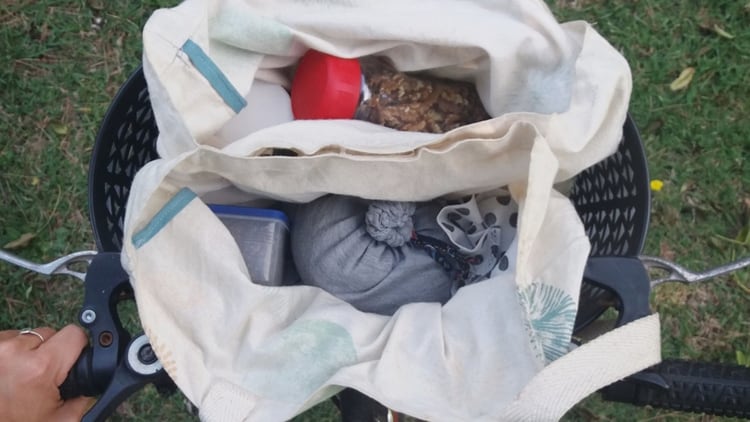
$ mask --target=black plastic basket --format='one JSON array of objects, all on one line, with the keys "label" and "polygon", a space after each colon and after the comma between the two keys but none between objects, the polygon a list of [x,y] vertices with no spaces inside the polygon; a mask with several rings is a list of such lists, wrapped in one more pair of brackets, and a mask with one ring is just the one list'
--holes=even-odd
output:
[{"label": "black plastic basket", "polygon": [[[99,252],[119,252],[122,245],[122,231],[126,205],[133,177],[140,168],[157,157],[156,144],[158,133],[142,69],[138,69],[121,88],[107,112],[97,137],[89,169],[89,196],[90,218]],[[650,195],[647,165],[643,146],[634,122],[628,117],[624,126],[623,137],[615,153],[577,176],[570,196],[582,220],[592,245],[591,256],[637,257],[642,250],[646,238],[650,209]],[[750,404],[747,399],[750,389],[750,368],[688,361],[666,361],[637,375],[628,382],[620,382],[602,391],[605,399],[623,402],[719,415],[750,417]],[[594,320],[618,300],[612,292],[583,282],[576,326],[581,327]],[[385,409],[361,393],[358,398],[340,396],[338,402],[344,420],[374,420],[359,417]]]},{"label": "black plastic basket", "polygon": [[[156,142],[158,131],[152,111],[147,88],[142,69],[138,69],[121,88],[106,115],[97,137],[90,166],[89,179],[89,196],[90,218],[99,251],[116,252],[122,248],[122,228],[130,186],[135,173],[144,165],[157,157]],[[637,256],[642,250],[646,235],[650,209],[650,197],[647,166],[642,144],[634,122],[628,117],[624,127],[624,136],[616,153],[582,173],[576,179],[570,195],[584,224],[592,245],[592,255],[621,256]],[[610,292],[585,283],[582,289],[577,325],[582,325],[598,317],[615,299]]]},{"label": "black plastic basket", "polygon": [[[89,171],[89,199],[90,217],[97,246],[101,252],[119,252],[122,246],[123,225],[129,191],[134,176],[139,169],[157,157],[156,142],[159,132],[154,118],[142,69],[138,69],[126,82],[116,96],[105,117],[96,139]],[[649,218],[650,202],[646,159],[640,138],[632,119],[628,118],[624,127],[624,135],[616,153],[585,171],[576,178],[571,197],[582,220],[592,244],[592,255],[621,256],[636,256],[641,252],[645,239]],[[584,283],[581,292],[581,298],[576,325],[583,326],[595,319],[605,311],[616,298],[610,291]],[[345,420],[359,420],[361,416],[372,413],[380,405],[355,392],[349,392],[353,397],[340,404]]]},{"label": "black plastic basket", "polygon": [[[122,226],[130,185],[135,174],[141,167],[158,156],[155,148],[158,132],[142,70],[138,69],[120,89],[105,117],[96,140],[89,171],[89,196],[90,218],[99,251],[116,252],[122,247]],[[583,221],[592,244],[592,255],[637,256],[641,251],[645,240],[649,218],[650,202],[647,165],[641,140],[633,122],[629,117],[624,126],[624,136],[617,152],[605,160],[581,173],[576,179],[571,197]]]}]

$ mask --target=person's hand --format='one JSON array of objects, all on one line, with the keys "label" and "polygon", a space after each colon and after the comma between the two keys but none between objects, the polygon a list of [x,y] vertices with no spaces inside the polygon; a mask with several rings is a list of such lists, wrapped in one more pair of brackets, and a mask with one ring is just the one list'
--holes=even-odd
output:
[{"label": "person's hand", "polygon": [[84,347],[88,343],[86,335],[80,327],[69,325],[57,332],[50,328],[40,328],[34,329],[43,339],[32,333],[21,334],[18,330],[0,331],[0,421],[8,422],[65,421],[79,421],[92,402],[91,398],[81,397],[65,401],[61,399],[58,388],[63,382]]}]

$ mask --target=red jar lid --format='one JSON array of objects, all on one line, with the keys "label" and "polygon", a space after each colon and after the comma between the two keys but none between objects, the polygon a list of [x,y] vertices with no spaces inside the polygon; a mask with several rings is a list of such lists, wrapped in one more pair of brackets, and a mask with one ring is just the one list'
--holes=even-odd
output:
[{"label": "red jar lid", "polygon": [[300,60],[292,82],[291,93],[291,99],[292,111],[295,119],[349,119],[353,118],[359,102],[361,87],[361,71],[359,61],[355,59],[347,59],[337,57],[313,50],[308,50]]}]

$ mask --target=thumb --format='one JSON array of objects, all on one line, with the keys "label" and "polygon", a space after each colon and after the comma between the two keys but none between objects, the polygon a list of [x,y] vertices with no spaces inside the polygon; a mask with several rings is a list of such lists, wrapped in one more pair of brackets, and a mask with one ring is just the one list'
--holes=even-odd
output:
[{"label": "thumb", "polygon": [[85,412],[91,408],[95,401],[95,399],[91,397],[79,397],[74,399],[66,400],[60,408],[55,413],[56,418],[53,420],[64,422],[80,422]]}]

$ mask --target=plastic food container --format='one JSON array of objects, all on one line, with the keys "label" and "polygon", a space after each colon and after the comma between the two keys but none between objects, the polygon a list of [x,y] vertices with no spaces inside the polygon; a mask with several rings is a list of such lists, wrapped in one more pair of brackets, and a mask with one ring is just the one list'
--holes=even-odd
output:
[{"label": "plastic food container", "polygon": [[282,212],[277,210],[223,205],[209,205],[210,209],[220,218],[232,235],[237,243],[246,263],[250,276],[254,283],[269,286],[279,286],[284,284],[285,260],[287,256],[289,233],[289,222],[287,216]]}]

